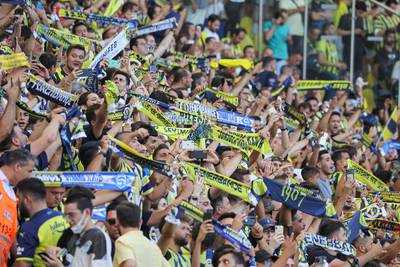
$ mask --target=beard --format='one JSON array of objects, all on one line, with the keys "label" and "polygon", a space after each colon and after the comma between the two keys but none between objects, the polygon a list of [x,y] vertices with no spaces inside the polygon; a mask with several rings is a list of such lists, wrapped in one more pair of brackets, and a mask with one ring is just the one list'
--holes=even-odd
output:
[{"label": "beard", "polygon": [[188,240],[185,238],[176,238],[175,241],[176,244],[181,247],[186,246],[188,244]]},{"label": "beard", "polygon": [[19,210],[21,218],[29,218],[30,216],[28,210],[24,204],[22,202],[20,206],[19,205]]}]

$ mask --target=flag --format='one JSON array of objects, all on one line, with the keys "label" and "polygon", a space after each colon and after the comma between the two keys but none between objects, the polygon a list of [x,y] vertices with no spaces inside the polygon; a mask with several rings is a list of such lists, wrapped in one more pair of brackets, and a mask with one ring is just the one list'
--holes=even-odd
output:
[{"label": "flag", "polygon": [[397,107],[395,107],[395,108],[384,129],[382,133],[382,138],[384,141],[391,140],[396,133],[397,133],[397,129],[398,113]]}]

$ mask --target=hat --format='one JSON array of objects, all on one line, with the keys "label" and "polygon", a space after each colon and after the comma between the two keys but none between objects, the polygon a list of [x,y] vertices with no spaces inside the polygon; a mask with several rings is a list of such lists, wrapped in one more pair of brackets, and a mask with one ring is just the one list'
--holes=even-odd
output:
[{"label": "hat", "polygon": [[259,222],[263,227],[264,230],[266,230],[274,226],[275,226],[275,224],[271,219],[267,218],[262,218],[264,219],[259,220]]}]

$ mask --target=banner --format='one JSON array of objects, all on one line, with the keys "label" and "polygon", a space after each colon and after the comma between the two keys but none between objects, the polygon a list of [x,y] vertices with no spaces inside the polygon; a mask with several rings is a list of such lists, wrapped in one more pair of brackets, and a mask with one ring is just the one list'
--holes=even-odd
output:
[{"label": "banner", "polygon": [[350,82],[345,80],[339,81],[334,81],[336,80],[331,81],[317,80],[300,80],[297,86],[290,88],[293,90],[302,91],[323,90],[341,90],[350,91],[352,90],[352,86]]},{"label": "banner", "polygon": [[349,243],[342,242],[338,240],[329,239],[329,238],[315,234],[306,234],[303,240],[300,241],[299,248],[300,253],[299,258],[300,263],[307,263],[308,254],[307,251],[309,247],[317,246],[322,248],[331,250],[342,253],[342,254],[356,258],[356,249]]},{"label": "banner", "polygon": [[248,71],[249,70],[253,68],[253,61],[246,59],[222,59],[218,60],[213,60],[209,62],[210,67],[215,69],[221,66],[229,68],[235,68],[240,67]]},{"label": "banner", "polygon": [[130,191],[135,178],[136,178],[134,173],[112,172],[34,172],[33,177],[37,178],[43,181],[46,186],[68,187],[72,187],[78,185],[86,187],[91,189],[106,190],[111,190],[125,192]]},{"label": "banner", "polygon": [[182,210],[185,215],[190,217],[201,223],[204,221],[204,217],[205,213],[202,210],[186,201],[187,200],[183,200],[178,207],[178,209]]},{"label": "banner", "polygon": [[354,175],[356,180],[368,187],[369,189],[377,191],[389,191],[389,187],[383,182],[378,178],[351,160],[348,160],[347,165],[348,163],[348,169],[350,170],[354,170]]},{"label": "banner", "polygon": [[155,130],[160,134],[164,135],[173,140],[180,139],[186,139],[190,132],[191,132],[191,128],[178,128],[174,127],[158,126],[154,126]]},{"label": "banner", "polygon": [[162,126],[173,127],[173,122],[172,122],[166,117],[164,115],[161,111],[157,110],[159,109],[148,102],[141,99],[139,99],[139,101],[135,103],[135,107],[141,112],[145,115],[158,126]]},{"label": "banner", "polygon": [[136,31],[132,33],[132,38],[149,34],[166,30],[173,29],[177,27],[177,23],[175,17],[167,19],[158,22],[151,25],[145,26],[140,28]]},{"label": "banner", "polygon": [[245,253],[245,254],[249,255],[253,248],[253,247],[251,243],[243,232],[238,232],[227,226],[220,223],[219,221],[213,220],[214,230],[215,234],[216,233],[234,245],[234,246],[239,248],[241,252]]},{"label": "banner", "polygon": [[205,183],[209,185],[217,188],[234,196],[238,197],[243,200],[253,205],[257,205],[257,200],[251,196],[251,191],[249,186],[245,184],[228,177],[224,176],[221,174],[212,171],[191,163],[185,162],[185,166],[188,172],[189,176],[193,179],[197,179],[198,176],[203,176],[205,180]]},{"label": "banner", "polygon": [[108,118],[112,121],[122,120],[124,121],[128,120],[131,116],[133,111],[131,107],[127,106],[126,106],[119,109],[114,112],[108,114]]},{"label": "banner", "polygon": [[5,71],[9,71],[8,70],[17,68],[22,67],[29,67],[29,63],[27,58],[23,52],[19,53],[17,53],[10,55],[1,55],[0,58],[0,68]]},{"label": "banner", "polygon": [[390,232],[394,234],[400,234],[400,223],[381,219],[377,219],[369,222],[369,226],[371,229],[378,230],[386,232]]},{"label": "banner", "polygon": [[149,159],[145,157],[131,148],[127,145],[119,140],[114,138],[110,136],[108,136],[110,143],[109,145],[112,150],[119,155],[124,157],[130,160],[143,167],[147,167],[147,168],[155,170],[168,176],[171,176],[172,174],[169,167],[166,163],[159,161]]},{"label": "banner", "polygon": [[317,217],[337,218],[336,211],[332,203],[323,201],[320,199],[309,195],[304,192],[299,190],[291,185],[284,185],[277,182],[271,179],[264,177],[265,178],[253,181],[251,188],[252,193],[258,198],[256,199],[260,199],[266,194],[274,200],[284,204],[289,207]]},{"label": "banner", "polygon": [[204,91],[208,91],[213,93],[219,98],[220,98],[225,101],[232,104],[233,105],[237,107],[239,103],[238,102],[238,96],[232,95],[231,94],[222,92],[212,88],[208,88]]},{"label": "banner", "polygon": [[68,92],[62,90],[54,86],[49,84],[42,80],[38,79],[33,75],[29,73],[29,80],[27,83],[27,88],[29,92],[35,95],[38,95],[48,100],[64,107],[68,108],[72,107],[76,100],[77,100],[77,96]]},{"label": "banner", "polygon": [[99,15],[97,14],[91,13],[87,15],[79,11],[72,10],[66,9],[57,9],[56,12],[59,17],[65,18],[85,21],[89,23],[93,22],[97,22],[106,25],[113,25],[119,27],[124,27],[128,25],[131,29],[135,28],[138,23],[136,20],[129,20],[121,18],[106,16]]},{"label": "banner", "polygon": [[108,17],[112,16],[121,8],[124,3],[124,1],[122,0],[110,0],[110,1],[104,13],[104,15]]},{"label": "banner", "polygon": [[91,63],[90,62],[89,68],[94,69],[95,69],[102,60],[107,59],[111,59],[115,57],[117,55],[129,44],[130,40],[130,35],[126,28],[121,31],[98,53]]},{"label": "banner", "polygon": [[61,46],[67,49],[70,45],[74,44],[78,44],[83,46],[89,48],[99,47],[99,43],[95,40],[94,40],[76,35],[63,31],[53,28],[48,27],[42,24],[38,24],[36,30],[36,31],[42,38],[56,46]]}]

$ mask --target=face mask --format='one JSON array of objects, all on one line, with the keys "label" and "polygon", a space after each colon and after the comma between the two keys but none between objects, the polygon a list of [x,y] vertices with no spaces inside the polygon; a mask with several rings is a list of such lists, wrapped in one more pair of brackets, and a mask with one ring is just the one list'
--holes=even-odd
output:
[{"label": "face mask", "polygon": [[71,225],[71,230],[74,234],[78,234],[82,233],[82,232],[86,225],[88,221],[89,217],[88,218],[85,214],[81,219],[76,225],[72,226]]}]

